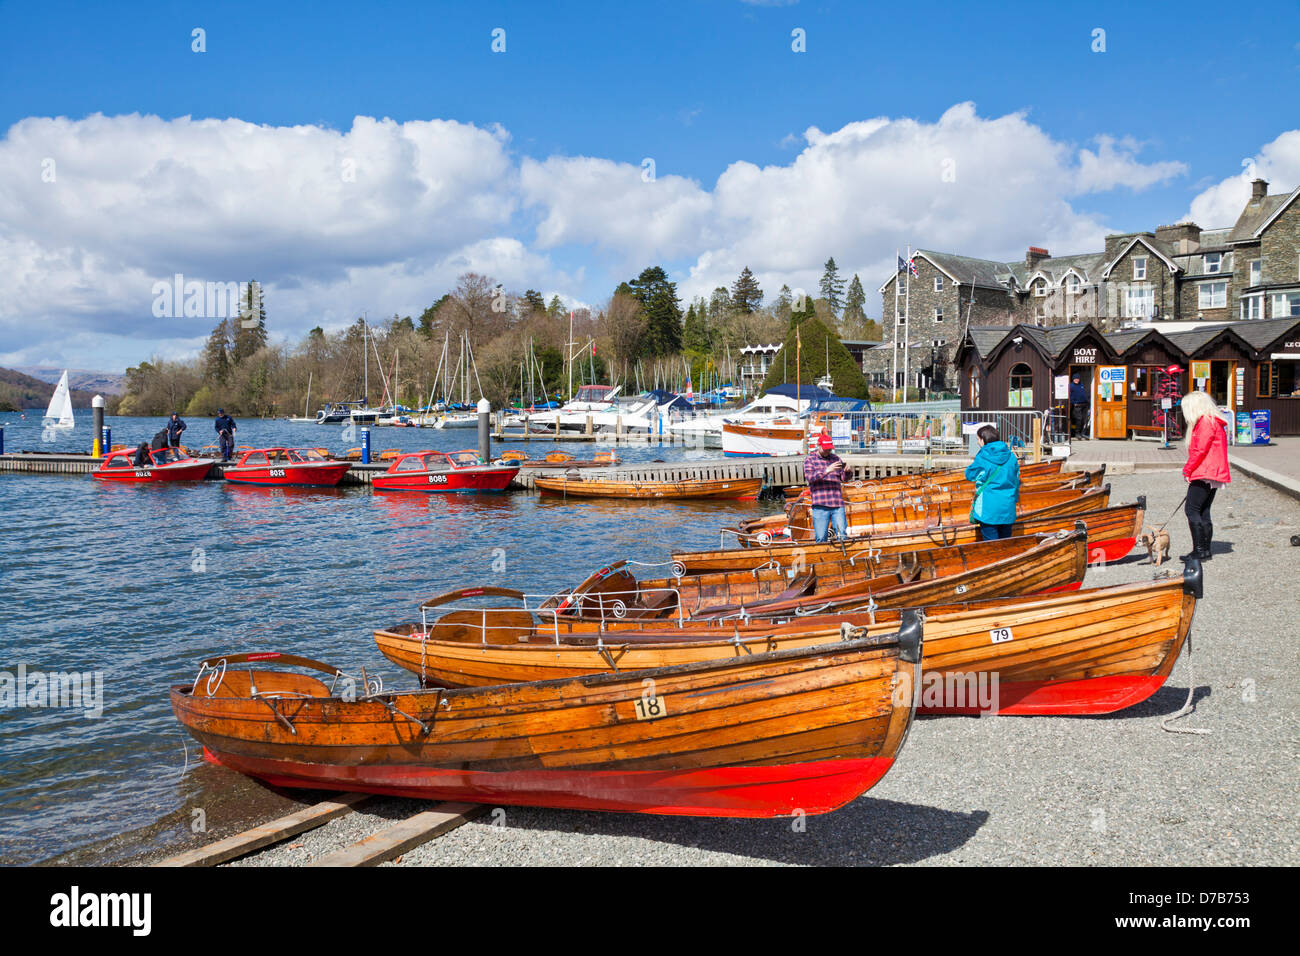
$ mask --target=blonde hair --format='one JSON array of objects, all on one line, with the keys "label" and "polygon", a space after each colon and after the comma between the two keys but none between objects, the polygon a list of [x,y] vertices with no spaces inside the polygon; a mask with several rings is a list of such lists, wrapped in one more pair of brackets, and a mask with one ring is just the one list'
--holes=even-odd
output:
[{"label": "blonde hair", "polygon": [[1181,398],[1181,410],[1186,423],[1186,435],[1189,442],[1198,421],[1207,416],[1218,418],[1218,408],[1212,397],[1206,391],[1194,390]]}]

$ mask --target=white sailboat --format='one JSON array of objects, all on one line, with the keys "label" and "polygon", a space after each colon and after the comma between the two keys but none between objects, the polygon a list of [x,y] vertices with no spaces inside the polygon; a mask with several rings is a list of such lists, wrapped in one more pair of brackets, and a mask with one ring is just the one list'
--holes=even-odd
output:
[{"label": "white sailboat", "polygon": [[66,369],[62,375],[51,399],[43,420],[43,427],[49,428],[72,430],[75,426],[75,420],[68,382],[68,373]]}]

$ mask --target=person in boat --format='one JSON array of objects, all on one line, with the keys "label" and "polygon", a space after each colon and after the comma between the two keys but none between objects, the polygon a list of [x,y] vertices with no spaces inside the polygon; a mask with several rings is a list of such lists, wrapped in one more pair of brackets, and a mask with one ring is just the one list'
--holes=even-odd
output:
[{"label": "person in boat", "polygon": [[133,466],[138,467],[146,467],[151,464],[150,451],[150,443],[142,441],[137,448],[133,460]]},{"label": "person in boat", "polygon": [[982,446],[964,476],[976,485],[976,493],[972,502],[970,514],[971,522],[979,525],[984,541],[1009,537],[1016,517],[1020,481],[1019,462],[1011,448],[1000,436],[995,426],[986,424],[976,432]]},{"label": "person in boat", "polygon": [[158,450],[168,447],[169,441],[168,434],[168,430],[165,428],[158,431],[153,438],[150,446],[151,450]]},{"label": "person in boat", "polygon": [[1180,404],[1187,429],[1187,461],[1182,471],[1188,486],[1185,509],[1193,544],[1192,550],[1179,558],[1184,561],[1191,557],[1207,560],[1211,557],[1213,529],[1210,510],[1218,489],[1230,482],[1227,451],[1226,423],[1220,415],[1213,399],[1207,392],[1196,390],[1184,396]]},{"label": "person in boat", "polygon": [[179,446],[180,442],[180,436],[187,427],[186,423],[182,420],[176,412],[172,412],[165,427],[168,439],[168,445],[174,448]]},{"label": "person in boat", "polygon": [[835,454],[833,440],[829,434],[824,433],[817,439],[816,450],[809,453],[804,462],[804,476],[808,486],[815,537],[817,542],[827,541],[829,527],[833,524],[837,537],[841,539],[848,537],[846,514],[843,498],[842,489],[846,474],[846,463]]},{"label": "person in boat", "polygon": [[215,429],[218,433],[221,458],[223,462],[230,460],[233,455],[234,447],[234,435],[237,430],[236,422],[220,408],[214,423]]}]

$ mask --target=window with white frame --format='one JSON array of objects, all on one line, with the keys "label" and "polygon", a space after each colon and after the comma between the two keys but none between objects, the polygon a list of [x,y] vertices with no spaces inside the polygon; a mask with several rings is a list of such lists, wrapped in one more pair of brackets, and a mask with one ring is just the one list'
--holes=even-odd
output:
[{"label": "window with white frame", "polygon": [[1273,297],[1272,318],[1300,317],[1300,292],[1274,294]]},{"label": "window with white frame", "polygon": [[934,310],[934,322],[943,322],[943,310],[941,306],[936,306]]},{"label": "window with white frame", "polygon": [[1225,308],[1227,295],[1227,281],[1222,282],[1207,282],[1198,284],[1198,308],[1202,309]]},{"label": "window with white frame", "polygon": [[1254,295],[1241,298],[1240,317],[1244,320],[1255,320],[1263,318],[1263,311],[1264,295]]},{"label": "window with white frame", "polygon": [[1133,280],[1144,280],[1147,276],[1147,256],[1133,257]]},{"label": "window with white frame", "polygon": [[1203,258],[1203,270],[1205,274],[1218,274],[1222,269],[1222,253],[1214,252],[1216,253],[1206,253]]},{"label": "window with white frame", "polygon": [[1037,297],[1042,297],[1046,295],[1046,284],[1045,280],[1039,279],[1033,283],[1034,295]]},{"label": "window with white frame", "polygon": [[1067,292],[1071,295],[1076,295],[1079,293],[1081,284],[1077,275],[1070,274],[1067,278],[1066,282],[1067,288]]},{"label": "window with white frame", "polygon": [[901,312],[896,312],[896,322],[897,326],[904,326],[906,323],[905,319],[906,319],[905,313],[900,311]]},{"label": "window with white frame", "polygon": [[1249,286],[1256,286],[1260,284],[1262,280],[1262,259],[1249,260]]},{"label": "window with white frame", "polygon": [[943,275],[939,275],[934,278],[934,292],[942,292],[944,287]]},{"label": "window with white frame", "polygon": [[1136,285],[1128,287],[1125,291],[1125,297],[1124,318],[1147,318],[1151,316],[1154,310],[1154,287],[1147,285]]}]

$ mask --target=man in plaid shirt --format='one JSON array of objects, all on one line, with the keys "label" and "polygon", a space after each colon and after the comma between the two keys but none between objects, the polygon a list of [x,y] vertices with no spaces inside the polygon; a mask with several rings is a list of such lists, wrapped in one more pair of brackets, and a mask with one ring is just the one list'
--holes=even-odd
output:
[{"label": "man in plaid shirt", "polygon": [[804,476],[808,485],[816,542],[827,541],[829,525],[833,522],[837,537],[842,539],[848,536],[845,507],[843,501],[842,486],[846,473],[846,463],[834,454],[833,441],[829,434],[823,433],[817,441],[817,450],[809,453],[804,464]]}]

